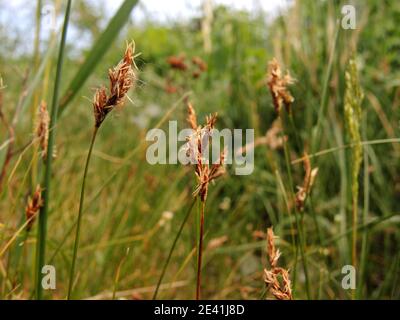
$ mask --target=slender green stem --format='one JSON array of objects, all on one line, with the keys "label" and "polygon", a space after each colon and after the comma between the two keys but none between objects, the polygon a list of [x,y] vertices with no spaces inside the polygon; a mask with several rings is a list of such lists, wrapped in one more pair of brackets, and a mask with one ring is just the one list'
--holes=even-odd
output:
[{"label": "slender green stem", "polygon": [[204,218],[205,200],[201,202],[200,221],[200,226],[199,241],[197,261],[197,275],[196,296],[196,300],[200,300],[201,296],[201,270],[202,262],[203,244],[204,224]]},{"label": "slender green stem", "polygon": [[[303,229],[301,226],[299,213],[294,205],[294,213],[295,217],[296,227],[298,231],[298,237],[300,245],[300,252],[302,260],[305,277],[306,287],[307,299],[311,299],[310,285],[309,280],[307,262],[305,252],[305,245]],[[290,193],[293,203],[295,203],[293,185],[293,181],[291,169],[290,153],[288,140],[284,140],[284,149],[285,159],[288,177],[288,182],[290,186]],[[280,117],[282,124],[283,132],[287,132],[285,127],[284,120],[284,115],[280,113]]]},{"label": "slender green stem", "polygon": [[86,161],[83,178],[81,189],[80,198],[78,217],[77,222],[75,239],[72,259],[70,273],[69,284],[67,297],[68,301],[71,297],[72,287],[73,286],[75,267],[76,263],[77,253],[79,245],[80,233],[81,223],[83,208],[85,192],[86,179],[90,161],[91,156],[93,148],[99,127],[95,126],[92,137]]},{"label": "slender green stem", "polygon": [[358,215],[358,197],[353,192],[352,199],[352,263],[353,267],[357,268],[357,235]]},{"label": "slender green stem", "polygon": [[[364,277],[365,277],[365,272],[367,259],[368,237],[368,230],[363,232],[361,247],[360,266],[358,283],[357,288],[357,299],[360,299],[362,294]],[[370,185],[369,178],[369,165],[368,150],[368,146],[364,146],[364,202],[362,220],[361,224],[364,225],[367,221],[369,209],[369,183]],[[366,112],[364,117],[363,134],[365,140],[367,137],[366,129],[367,127],[367,114]]]},{"label": "slender green stem", "polygon": [[320,136],[320,132],[323,119],[328,99],[328,91],[329,81],[331,76],[332,70],[336,49],[337,44],[339,36],[340,27],[337,23],[336,27],[335,38],[331,50],[328,62],[327,70],[325,75],[322,94],[321,101],[318,114],[317,123],[313,131],[312,137],[311,150],[312,154],[316,151],[318,144]]},{"label": "slender green stem", "polygon": [[178,240],[179,239],[183,229],[189,217],[194,205],[196,201],[195,197],[190,206],[189,206],[181,225],[171,247],[166,261],[164,265],[159,279],[153,296],[154,301],[157,297],[158,292],[163,279],[168,265],[172,256],[174,250]]},{"label": "slender green stem", "polygon": [[45,253],[47,229],[47,224],[48,206],[50,190],[51,176],[52,172],[51,170],[55,135],[59,103],[59,94],[64,56],[66,38],[68,27],[71,4],[72,0],[68,0],[65,15],[60,46],[57,65],[56,74],[52,104],[50,126],[51,129],[49,133],[48,146],[45,172],[44,179],[44,188],[42,196],[44,203],[40,210],[38,222],[37,256],[36,271],[36,299],[42,299],[41,272],[43,266],[45,262]]}]

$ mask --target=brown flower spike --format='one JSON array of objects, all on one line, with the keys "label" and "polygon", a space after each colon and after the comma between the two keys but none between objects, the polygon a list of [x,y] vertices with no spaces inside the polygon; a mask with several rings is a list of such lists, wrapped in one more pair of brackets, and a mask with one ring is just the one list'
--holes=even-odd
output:
[{"label": "brown flower spike", "polygon": [[282,72],[278,63],[275,58],[269,62],[269,75],[267,83],[272,96],[275,110],[278,114],[284,105],[288,113],[290,111],[290,107],[294,100],[293,96],[290,93],[287,88],[290,84],[294,83],[294,79],[288,73],[284,76],[282,76]]},{"label": "brown flower spike", "polygon": [[132,66],[135,66],[134,61],[134,43],[132,42],[127,45],[123,59],[119,62],[117,66],[109,70],[108,74],[110,82],[108,95],[106,89],[104,86],[98,89],[94,95],[93,104],[95,120],[95,124],[97,128],[102,124],[108,113],[114,109],[114,107],[121,105],[123,103],[130,88],[134,86],[136,80],[136,76]]},{"label": "brown flower spike", "polygon": [[36,218],[36,215],[41,207],[43,206],[42,191],[40,185],[37,185],[36,190],[33,195],[33,196],[28,198],[28,203],[25,210],[27,222],[28,222],[27,227],[27,231],[30,231]]},{"label": "brown flower spike", "polygon": [[311,168],[311,163],[309,157],[307,153],[305,153],[304,156],[304,166],[305,174],[302,186],[298,186],[297,188],[298,190],[296,194],[295,200],[296,206],[299,211],[303,211],[304,209],[304,205],[307,197],[310,193],[316,177],[318,173],[318,168]]},{"label": "brown flower spike", "polygon": [[279,300],[292,300],[291,284],[288,270],[277,266],[278,261],[281,254],[279,250],[275,248],[275,236],[273,232],[272,228],[268,228],[267,233],[267,251],[269,259],[270,266],[270,270],[264,269],[264,280],[266,284],[268,289],[275,298]]},{"label": "brown flower spike", "polygon": [[198,183],[193,194],[195,196],[199,195],[202,202],[205,202],[207,197],[209,183],[225,173],[224,164],[225,154],[225,150],[220,153],[220,156],[218,161],[210,166],[204,156],[204,154],[208,147],[211,139],[211,134],[217,119],[217,114],[211,115],[206,117],[206,125],[203,127],[197,124],[197,117],[194,109],[190,102],[188,104],[188,114],[187,121],[191,128],[195,130],[194,134],[187,138],[187,156],[191,159],[191,163],[196,163],[195,172]]}]

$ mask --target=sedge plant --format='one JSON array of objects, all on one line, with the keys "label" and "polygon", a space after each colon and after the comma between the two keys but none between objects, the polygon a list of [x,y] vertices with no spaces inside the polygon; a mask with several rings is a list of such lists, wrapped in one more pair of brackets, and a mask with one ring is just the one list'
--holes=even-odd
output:
[{"label": "sedge plant", "polygon": [[79,245],[81,224],[84,201],[85,193],[85,187],[88,170],[92,152],[98,131],[107,116],[115,107],[123,104],[127,95],[127,93],[134,85],[136,81],[136,75],[133,67],[135,67],[134,58],[134,43],[132,42],[127,45],[123,59],[119,62],[117,66],[109,70],[108,75],[110,82],[108,93],[104,86],[103,86],[96,90],[93,100],[93,107],[95,122],[86,160],[81,188],[78,214],[72,260],[70,269],[70,273],[67,297],[67,300],[71,298],[73,284],[74,280],[75,268]]},{"label": "sedge plant", "polygon": [[217,114],[211,115],[206,117],[206,125],[203,127],[197,123],[197,117],[194,109],[190,102],[188,105],[188,115],[187,120],[190,126],[195,131],[192,135],[188,137],[188,141],[186,147],[186,154],[190,160],[190,163],[195,164],[195,173],[197,181],[197,185],[194,191],[193,195],[199,198],[200,202],[199,217],[199,228],[198,232],[199,236],[198,242],[197,263],[196,299],[198,301],[201,297],[201,272],[202,264],[203,242],[204,231],[205,209],[208,192],[209,183],[225,173],[224,163],[225,155],[225,150],[220,153],[218,161],[210,165],[209,162],[205,157],[210,144],[213,129],[217,119]]}]

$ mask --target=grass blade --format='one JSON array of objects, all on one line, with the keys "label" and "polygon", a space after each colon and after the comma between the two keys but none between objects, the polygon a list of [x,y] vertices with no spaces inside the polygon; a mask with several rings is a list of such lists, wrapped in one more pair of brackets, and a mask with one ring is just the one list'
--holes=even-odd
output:
[{"label": "grass blade", "polygon": [[42,299],[41,273],[41,269],[45,262],[45,249],[46,243],[47,223],[48,205],[50,189],[51,175],[51,169],[53,153],[53,148],[55,136],[59,102],[59,94],[64,56],[66,38],[70,14],[71,4],[72,0],[68,0],[66,9],[58,58],[56,74],[52,104],[50,126],[51,129],[49,133],[48,147],[44,180],[43,187],[44,185],[43,196],[44,204],[40,211],[38,225],[37,257],[36,274],[36,299]]}]

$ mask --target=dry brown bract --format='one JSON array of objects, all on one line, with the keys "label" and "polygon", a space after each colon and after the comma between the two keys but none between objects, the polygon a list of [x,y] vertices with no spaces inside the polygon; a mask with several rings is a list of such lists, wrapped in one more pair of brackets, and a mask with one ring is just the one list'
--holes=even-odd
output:
[{"label": "dry brown bract", "polygon": [[279,250],[275,246],[275,237],[272,228],[268,228],[267,233],[267,251],[269,259],[270,266],[270,270],[264,269],[264,280],[267,286],[267,288],[274,297],[279,300],[292,300],[291,281],[290,283],[289,273],[287,270],[277,266],[278,261],[281,254]]},{"label": "dry brown bract", "polygon": [[311,163],[309,157],[307,153],[305,153],[304,156],[304,163],[305,177],[304,175],[303,185],[299,187],[300,186],[297,187],[298,191],[296,194],[295,203],[296,201],[296,206],[299,211],[303,211],[304,209],[305,200],[310,193],[316,177],[318,172],[318,168],[311,168]]},{"label": "dry brown bract", "polygon": [[47,156],[48,143],[49,131],[49,125],[50,119],[47,108],[47,105],[45,101],[42,101],[39,107],[38,120],[36,131],[36,135],[39,141],[39,143],[43,160],[45,160]]},{"label": "dry brown bract", "polygon": [[134,43],[132,42],[127,45],[123,59],[119,62],[117,66],[109,70],[108,75],[109,73],[110,86],[108,95],[105,86],[98,88],[94,96],[93,103],[96,127],[99,127],[106,117],[109,112],[116,106],[120,105],[124,102],[126,95],[130,88],[134,86],[136,80],[136,76],[132,66],[134,66]]},{"label": "dry brown bract", "polygon": [[187,120],[192,129],[196,131],[188,138],[186,153],[192,163],[196,163],[195,172],[198,183],[193,194],[195,196],[199,195],[202,202],[205,202],[207,197],[209,183],[225,173],[224,164],[225,154],[225,150],[220,153],[220,156],[218,161],[210,166],[208,163],[208,159],[205,159],[204,154],[208,147],[211,139],[212,129],[214,128],[217,118],[217,114],[211,115],[206,117],[206,125],[203,127],[197,124],[197,117],[194,109],[192,105],[188,102],[188,115]]},{"label": "dry brown bract", "polygon": [[284,76],[282,76],[282,72],[278,63],[275,58],[269,62],[269,74],[267,83],[271,93],[275,110],[278,114],[281,110],[282,106],[285,106],[286,110],[290,113],[290,107],[294,100],[293,96],[290,93],[286,87],[294,83],[294,79],[288,73]]},{"label": "dry brown bract", "polygon": [[33,196],[28,198],[28,203],[25,210],[27,222],[27,228],[28,232],[31,229],[36,217],[36,215],[41,207],[43,206],[42,191],[40,185],[37,185],[36,190],[33,195]]}]

